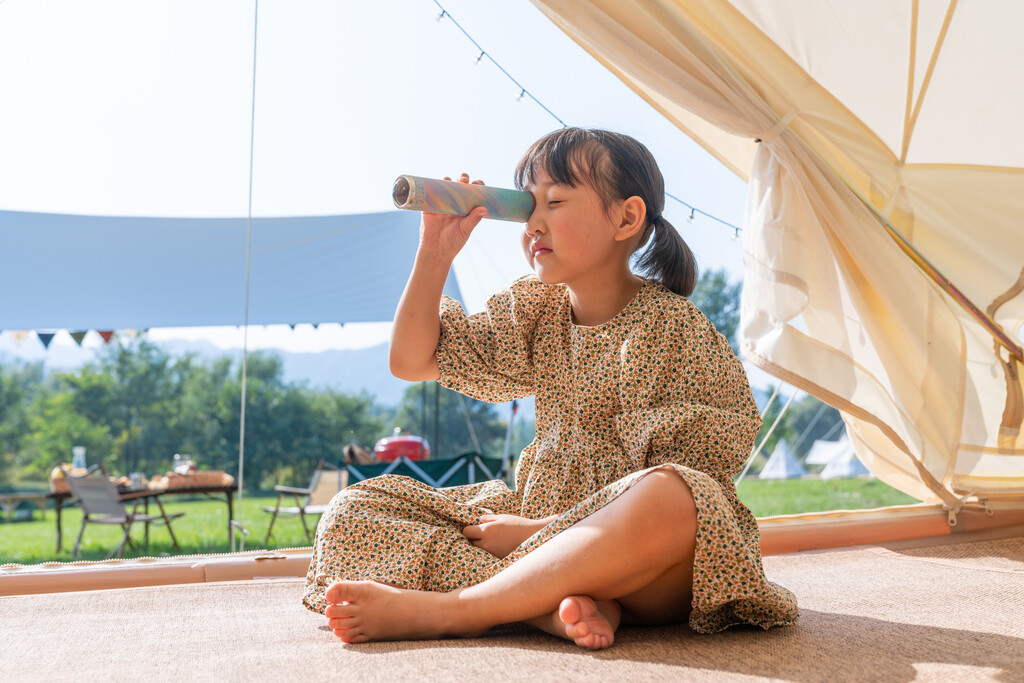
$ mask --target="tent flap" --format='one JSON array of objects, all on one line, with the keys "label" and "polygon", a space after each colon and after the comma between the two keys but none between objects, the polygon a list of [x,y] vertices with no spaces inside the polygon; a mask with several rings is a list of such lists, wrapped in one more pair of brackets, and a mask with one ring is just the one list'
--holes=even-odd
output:
[{"label": "tent flap", "polygon": [[[857,455],[878,477],[916,497],[958,508],[968,497],[1024,497],[1024,408],[1019,407],[1023,369],[978,321],[900,249],[881,223],[887,223],[1013,340],[1024,322],[1024,297],[1016,286],[1021,276],[1020,226],[1024,223],[1024,145],[1015,125],[1024,104],[1024,89],[1008,87],[1007,75],[1024,75],[1024,61],[1015,36],[1024,25],[1024,5],[1006,0],[919,4],[874,0],[849,4],[803,0],[772,4],[751,0],[597,1],[533,0],[557,24],[684,130],[750,177],[744,236],[745,264],[741,340],[743,354],[764,369],[842,409]],[[729,140],[759,140],[754,158],[744,162]],[[719,132],[706,132],[671,114],[677,108],[702,119]]]}]

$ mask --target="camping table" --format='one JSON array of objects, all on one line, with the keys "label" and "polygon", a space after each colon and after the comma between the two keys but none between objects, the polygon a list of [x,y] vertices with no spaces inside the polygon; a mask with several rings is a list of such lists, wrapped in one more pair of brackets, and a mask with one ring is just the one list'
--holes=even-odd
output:
[{"label": "camping table", "polygon": [[[203,494],[211,497],[217,494],[225,494],[228,510],[228,520],[227,525],[229,542],[233,542],[234,536],[234,530],[232,526],[233,514],[233,496],[237,489],[237,484],[229,485],[195,486],[153,490],[143,489],[135,491],[126,491],[121,494],[121,501],[132,500],[139,497],[144,497],[145,510],[148,514],[148,499],[154,495],[182,495]],[[56,550],[60,553],[62,546],[62,531],[61,518],[64,501],[72,497],[69,491],[46,493],[47,498],[53,499],[55,503],[57,535]],[[148,524],[146,524],[146,531],[148,543]]]},{"label": "camping table", "polygon": [[12,522],[14,512],[20,503],[27,500],[35,502],[42,512],[45,519],[46,501],[49,495],[43,491],[33,493],[4,493],[0,494],[0,506],[6,514],[6,518],[8,523]]}]

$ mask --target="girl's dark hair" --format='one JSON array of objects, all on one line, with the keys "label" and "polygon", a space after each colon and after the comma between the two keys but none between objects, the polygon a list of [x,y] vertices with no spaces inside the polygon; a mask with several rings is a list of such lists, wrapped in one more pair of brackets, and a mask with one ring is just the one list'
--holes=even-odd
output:
[{"label": "girl's dark hair", "polygon": [[650,244],[635,260],[636,267],[647,276],[660,282],[673,292],[689,296],[696,285],[697,263],[691,250],[673,226],[662,216],[665,200],[664,179],[652,155],[645,146],[630,136],[599,129],[563,128],[547,135],[533,144],[520,161],[515,172],[515,185],[519,190],[535,182],[542,171],[555,183],[575,187],[584,184],[594,189],[601,198],[606,209],[614,202],[638,195],[644,202],[648,212],[637,251]]}]

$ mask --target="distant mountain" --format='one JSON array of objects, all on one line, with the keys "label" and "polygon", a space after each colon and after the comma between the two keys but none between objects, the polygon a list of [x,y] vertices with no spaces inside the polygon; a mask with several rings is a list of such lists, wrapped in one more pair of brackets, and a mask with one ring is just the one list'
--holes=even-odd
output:
[{"label": "distant mountain", "polygon": [[[385,343],[362,349],[331,350],[312,353],[295,353],[272,349],[266,350],[282,358],[284,380],[289,383],[304,383],[311,388],[328,389],[350,393],[365,391],[374,396],[377,403],[386,406],[397,406],[410,383],[391,376],[387,361],[388,345]],[[60,371],[73,370],[95,359],[97,349],[93,347],[80,347],[64,344],[53,344],[48,350],[25,348],[17,350],[12,343],[8,345],[0,344],[0,364],[19,360],[25,362],[44,362],[47,371]],[[223,349],[205,341],[166,340],[154,343],[172,357],[181,357],[188,353],[194,354],[203,361],[210,361],[222,357],[230,357],[236,362],[240,360],[241,349]],[[532,399],[522,403],[519,415],[532,419],[534,412]],[[9,341],[5,334],[3,342]]]},{"label": "distant mountain", "polygon": [[[266,351],[281,357],[285,382],[304,383],[312,388],[329,389],[354,393],[364,390],[375,397],[379,404],[391,406],[399,403],[404,392],[410,383],[394,378],[389,371],[387,356],[388,350],[387,343],[367,348],[336,350],[311,353],[295,353],[272,349]],[[157,343],[160,347],[172,356],[181,356],[187,353],[195,353],[205,361],[226,356],[239,360],[241,349],[224,350],[206,342],[170,340]]]}]

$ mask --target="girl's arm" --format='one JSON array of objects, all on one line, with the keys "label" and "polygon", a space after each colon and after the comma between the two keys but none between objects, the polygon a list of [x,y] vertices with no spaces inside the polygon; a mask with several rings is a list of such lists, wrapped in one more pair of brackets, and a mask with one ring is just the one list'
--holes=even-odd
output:
[{"label": "girl's arm", "polygon": [[463,535],[472,541],[472,544],[489,552],[497,558],[504,558],[535,533],[557,519],[557,514],[541,519],[532,519],[511,515],[482,515],[477,524],[468,526],[463,529]]},{"label": "girl's arm", "polygon": [[[456,254],[463,248],[473,229],[487,213],[481,206],[466,216],[455,216],[432,213],[423,213],[420,229],[420,241],[413,269],[396,311],[389,350],[389,366],[393,375],[407,381],[420,381],[440,378],[436,350],[440,334],[439,306],[445,282]],[[462,174],[458,182],[469,183],[468,174]]]}]

